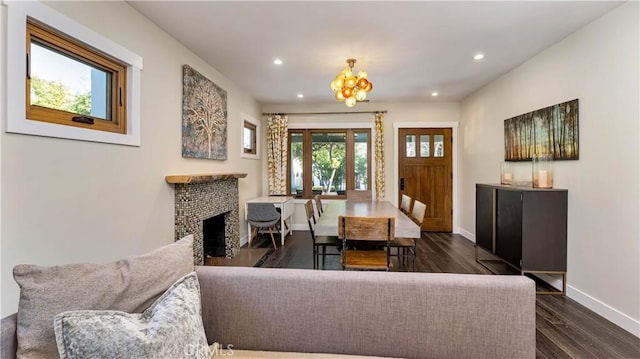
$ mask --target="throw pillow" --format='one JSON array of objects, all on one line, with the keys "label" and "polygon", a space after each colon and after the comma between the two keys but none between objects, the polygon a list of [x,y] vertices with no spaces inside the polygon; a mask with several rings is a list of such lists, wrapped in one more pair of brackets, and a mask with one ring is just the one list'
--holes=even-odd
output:
[{"label": "throw pillow", "polygon": [[210,358],[210,353],[202,321],[199,285],[196,274],[192,272],[179,280],[141,314],[132,314],[119,311],[71,311],[61,313],[55,316],[54,325],[58,350],[61,359],[100,358],[146,358],[150,359],[161,358]]},{"label": "throw pillow", "polygon": [[146,309],[178,279],[193,271],[193,236],[188,236],[180,240],[142,255],[110,263],[100,264],[74,264],[46,267],[31,265],[19,265],[14,268],[14,277],[20,288],[16,333],[18,342],[17,356],[21,358],[53,358],[58,356],[53,325],[54,316],[59,313],[72,310],[116,310],[134,313],[139,313]]}]

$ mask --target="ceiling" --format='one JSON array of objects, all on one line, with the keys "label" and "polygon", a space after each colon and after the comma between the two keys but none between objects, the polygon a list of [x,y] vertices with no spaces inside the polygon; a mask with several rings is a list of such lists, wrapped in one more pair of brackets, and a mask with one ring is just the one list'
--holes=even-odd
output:
[{"label": "ceiling", "polygon": [[[346,58],[356,58],[355,71],[366,70],[374,87],[368,98],[372,102],[434,101],[441,102],[458,101],[552,45],[620,4],[612,1],[579,1],[509,2],[351,1],[347,2],[329,1],[301,2],[279,1],[128,1],[133,7],[263,104],[335,103],[329,84],[340,70],[346,66]],[[478,52],[486,56],[478,62],[472,58]],[[282,59],[283,64],[279,66],[273,64],[275,58]],[[431,97],[432,92],[439,92],[438,97]]]}]

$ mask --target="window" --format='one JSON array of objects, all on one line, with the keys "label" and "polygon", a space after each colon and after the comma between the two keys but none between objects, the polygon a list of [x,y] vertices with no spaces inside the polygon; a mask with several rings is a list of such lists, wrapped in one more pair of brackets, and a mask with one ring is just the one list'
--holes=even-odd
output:
[{"label": "window", "polygon": [[78,23],[72,19],[37,1],[11,1],[3,4],[6,8],[6,87],[11,90],[6,92],[6,132],[135,146],[140,146],[140,88],[143,59],[121,45]]},{"label": "window", "polygon": [[243,133],[244,139],[244,145],[243,150],[245,154],[251,154],[256,155],[256,126],[246,121],[244,123],[244,129]]},{"label": "window", "polygon": [[289,134],[289,146],[288,183],[289,193],[298,197],[309,198],[317,194],[325,196],[345,196],[347,189],[368,190],[370,185],[371,157],[371,129],[320,129],[306,130],[290,129]]},{"label": "window", "polygon": [[26,115],[27,119],[110,132],[125,134],[127,129],[126,122],[126,66],[98,52],[31,19],[28,18],[26,35],[27,49],[26,104]]},{"label": "window", "polygon": [[242,119],[242,126],[241,130],[242,136],[242,148],[241,157],[255,159],[259,159],[258,153],[259,143],[259,123],[255,119],[250,116],[246,114],[242,113],[241,115]]}]

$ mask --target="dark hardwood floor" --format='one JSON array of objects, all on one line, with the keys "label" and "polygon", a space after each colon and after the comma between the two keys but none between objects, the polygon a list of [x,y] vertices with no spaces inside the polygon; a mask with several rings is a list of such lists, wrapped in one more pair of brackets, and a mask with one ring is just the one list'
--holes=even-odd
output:
[{"label": "dark hardwood floor", "polygon": [[[536,324],[537,358],[640,358],[640,339],[620,328],[568,297],[553,295],[537,295]],[[415,271],[424,272],[476,273],[491,275],[489,271],[475,261],[475,248],[472,242],[459,235],[446,233],[424,233],[417,245],[418,257]],[[294,231],[292,236],[288,237],[284,247],[278,246],[277,250],[272,249],[270,239],[262,238],[253,242],[252,248],[270,248],[262,260],[262,267],[279,268],[292,268],[313,269],[311,240],[307,231]],[[325,270],[341,270],[338,256],[327,256]],[[395,262],[394,271],[403,271],[410,270],[410,265],[405,268]],[[543,283],[539,283],[539,289],[546,289]],[[507,266],[495,269],[507,271]]]}]

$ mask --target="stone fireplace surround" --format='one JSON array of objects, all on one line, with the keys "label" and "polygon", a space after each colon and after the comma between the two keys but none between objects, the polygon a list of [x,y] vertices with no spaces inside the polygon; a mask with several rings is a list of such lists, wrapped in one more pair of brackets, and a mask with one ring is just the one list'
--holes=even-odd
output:
[{"label": "stone fireplace surround", "polygon": [[225,243],[226,257],[231,258],[238,254],[240,249],[239,226],[239,208],[238,179],[247,177],[246,173],[232,173],[228,174],[206,174],[184,175],[170,175],[165,177],[166,182],[174,185],[175,193],[175,241],[189,234],[194,234],[194,265],[204,265],[203,232],[203,220],[224,213],[228,212],[225,216]]}]

